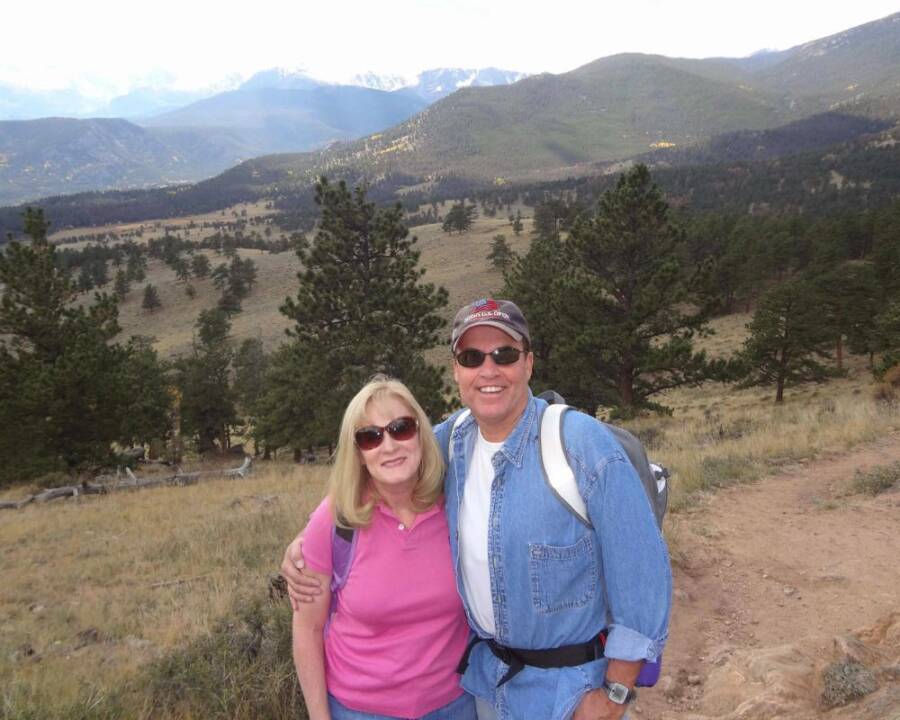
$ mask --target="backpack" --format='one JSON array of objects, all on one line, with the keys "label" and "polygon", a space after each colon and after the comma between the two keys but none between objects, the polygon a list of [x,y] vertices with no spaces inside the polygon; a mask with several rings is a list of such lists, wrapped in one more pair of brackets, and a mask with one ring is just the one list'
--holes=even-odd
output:
[{"label": "backpack", "polygon": [[[593,529],[572,470],[565,453],[562,432],[564,414],[571,409],[555,391],[548,391],[538,396],[550,404],[541,417],[540,448],[543,474],[548,485],[555,496],[580,522]],[[641,442],[630,432],[617,426],[605,424],[623,448],[629,460],[636,470],[660,528],[667,508],[669,471],[663,466],[650,462]],[[357,535],[353,528],[346,528],[335,524],[332,535],[332,611],[335,603],[335,593],[345,585],[355,553]],[[645,662],[636,681],[637,686],[650,687],[656,684],[660,676],[662,656],[653,662]],[[467,408],[457,416],[449,434],[448,457],[453,457],[453,433],[471,413]],[[606,643],[606,630],[600,635],[601,645]]]}]

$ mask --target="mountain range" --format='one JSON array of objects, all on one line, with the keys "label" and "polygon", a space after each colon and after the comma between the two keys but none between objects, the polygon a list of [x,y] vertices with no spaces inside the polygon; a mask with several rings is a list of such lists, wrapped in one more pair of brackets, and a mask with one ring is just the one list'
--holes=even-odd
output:
[{"label": "mountain range", "polygon": [[[249,158],[272,153],[306,151],[371,134],[397,124],[460,87],[516,82],[524,74],[490,68],[481,70],[441,69],[423,72],[412,83],[370,74],[357,78],[358,85],[337,85],[320,82],[301,71],[274,68],[256,73],[237,88],[204,97],[202,91],[190,93],[142,88],[113,99],[104,110],[132,121],[91,118],[43,118],[35,120],[0,121],[0,204],[25,201],[59,193],[143,187],[193,181],[208,177]],[[84,108],[85,100],[69,93],[41,95],[37,108],[54,114],[67,103]],[[0,87],[0,114],[25,96]]]},{"label": "mountain range", "polygon": [[[203,188],[239,185],[243,192],[286,194],[307,188],[319,173],[376,183],[387,178],[399,189],[448,182],[489,185],[539,181],[606,172],[626,160],[650,156],[663,165],[697,150],[707,163],[760,132],[828,112],[894,124],[900,116],[900,13],[785,51],[759,53],[748,58],[682,59],[655,55],[623,54],[602,58],[565,74],[529,76],[511,84],[478,87],[478,73],[460,71],[419,76],[417,87],[390,91],[368,90],[392,101],[459,88],[390,128],[347,142],[321,128],[342,129],[346,136],[367,131],[351,111],[342,111],[334,89],[303,86],[303,75],[272,71],[238,90],[210,98],[148,121],[147,132],[181,132],[210,127],[216,117],[227,118],[217,127],[250,148],[260,137],[302,131],[306,140],[328,146],[314,152],[270,155],[247,161]],[[264,98],[286,98],[303,95],[305,103],[318,102],[316,119],[305,126],[295,118],[298,104],[271,102]],[[284,122],[259,122],[235,96],[272,107]],[[319,119],[326,116],[347,121],[341,128]],[[485,82],[513,79],[509,74],[493,79],[486,73]],[[831,128],[842,121],[817,123],[816,128]],[[254,87],[279,82],[278,88]]]},{"label": "mountain range", "polygon": [[623,54],[603,58],[564,74],[531,76],[511,86],[463,89],[435,103],[416,116],[376,136],[331,147],[319,153],[256,160],[253,166],[268,165],[295,183],[308,183],[319,172],[357,176],[411,175],[418,182],[456,176],[496,183],[524,180],[542,180],[598,172],[607,165],[658,149],[692,147],[723,133],[771,128],[827,111],[895,120],[900,116],[900,13],[838,34],[783,51],[744,58],[678,59],[655,55]]}]

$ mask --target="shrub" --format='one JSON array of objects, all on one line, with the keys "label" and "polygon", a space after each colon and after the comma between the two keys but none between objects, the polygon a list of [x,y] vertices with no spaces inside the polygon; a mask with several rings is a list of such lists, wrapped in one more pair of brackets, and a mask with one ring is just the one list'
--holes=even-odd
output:
[{"label": "shrub", "polygon": [[897,401],[900,397],[900,365],[895,365],[883,373],[880,383],[875,386],[874,396],[876,400],[891,402]]},{"label": "shrub", "polygon": [[823,671],[823,689],[821,697],[821,704],[826,708],[832,708],[844,705],[873,692],[877,689],[877,683],[875,677],[866,667],[849,657],[846,657],[830,665]]},{"label": "shrub", "polygon": [[876,467],[866,471],[857,470],[853,482],[854,492],[865,493],[873,496],[890,489],[900,480],[900,462],[889,465]]}]

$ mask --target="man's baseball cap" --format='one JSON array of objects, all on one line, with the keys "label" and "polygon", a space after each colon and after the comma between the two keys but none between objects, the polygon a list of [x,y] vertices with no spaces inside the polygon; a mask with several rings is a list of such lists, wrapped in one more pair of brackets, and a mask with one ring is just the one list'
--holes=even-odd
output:
[{"label": "man's baseball cap", "polygon": [[455,352],[456,347],[463,334],[470,329],[477,326],[490,326],[498,328],[517,341],[526,340],[530,345],[530,337],[527,323],[520,309],[512,301],[483,298],[475,301],[464,307],[456,314],[453,324],[451,339],[451,352]]}]

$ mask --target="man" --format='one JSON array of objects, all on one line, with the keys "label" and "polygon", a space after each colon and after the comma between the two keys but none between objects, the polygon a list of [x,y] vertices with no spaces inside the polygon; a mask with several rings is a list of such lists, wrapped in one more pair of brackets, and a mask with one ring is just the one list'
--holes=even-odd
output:
[{"label": "man", "polygon": [[[462,686],[476,697],[480,720],[619,720],[634,696],[633,686],[644,661],[656,659],[666,638],[672,579],[667,552],[641,483],[621,447],[602,424],[582,413],[566,412],[563,428],[564,447],[588,512],[591,528],[567,508],[547,483],[542,470],[539,439],[540,417],[547,404],[531,394],[528,384],[534,364],[527,324],[518,307],[510,301],[488,299],[469,304],[455,316],[451,340],[454,376],[462,401],[471,413],[457,424],[457,414],[434,428],[441,446],[450,449],[445,485],[446,507],[457,585],[475,636],[463,664]],[[292,545],[281,568],[296,594],[299,579],[290,557]],[[609,630],[604,649],[597,639],[602,629]]]}]

